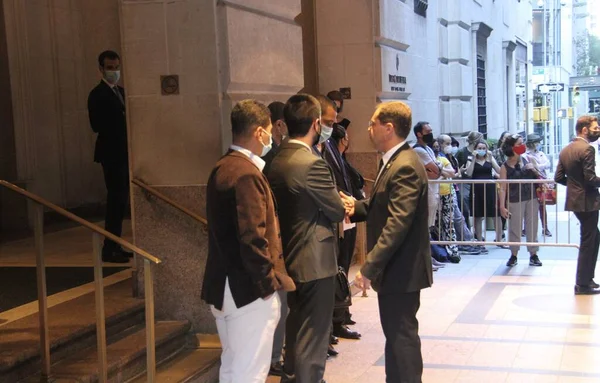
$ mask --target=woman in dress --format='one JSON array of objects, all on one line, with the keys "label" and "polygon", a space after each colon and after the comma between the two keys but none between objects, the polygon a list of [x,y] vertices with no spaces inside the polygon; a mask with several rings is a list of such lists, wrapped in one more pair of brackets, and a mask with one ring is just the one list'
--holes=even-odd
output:
[{"label": "woman in dress", "polygon": [[[483,222],[485,218],[494,218],[494,223],[496,235],[496,242],[502,241],[502,225],[500,217],[497,213],[497,201],[496,184],[492,183],[484,184],[476,184],[472,188],[474,226],[475,236],[478,241],[484,241],[483,230]],[[498,177],[493,176],[499,174],[500,168],[489,150],[487,143],[483,140],[479,140],[476,144],[472,153],[468,158],[466,166],[466,175],[473,180],[492,180]]]}]

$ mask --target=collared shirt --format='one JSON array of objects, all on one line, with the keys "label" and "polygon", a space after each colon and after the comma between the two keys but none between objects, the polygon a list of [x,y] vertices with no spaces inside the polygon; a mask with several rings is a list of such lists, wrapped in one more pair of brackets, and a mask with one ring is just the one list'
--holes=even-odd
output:
[{"label": "collared shirt", "polygon": [[309,145],[302,141],[294,139],[291,139],[288,141],[289,143],[300,144],[304,146],[312,152],[312,148]]},{"label": "collared shirt", "polygon": [[115,88],[116,86],[117,88],[117,84],[111,84],[103,78],[102,77],[102,81],[106,83],[104,84],[107,84],[110,88],[114,90]]},{"label": "collared shirt", "polygon": [[264,160],[250,151],[250,150],[244,148],[236,145],[231,145],[230,148],[232,150],[237,151],[245,155],[255,164],[258,169],[262,172],[266,164]]},{"label": "collared shirt", "polygon": [[378,178],[395,152],[402,146],[406,143],[406,140],[405,140],[393,147],[385,153],[382,157],[382,165],[377,177]]}]

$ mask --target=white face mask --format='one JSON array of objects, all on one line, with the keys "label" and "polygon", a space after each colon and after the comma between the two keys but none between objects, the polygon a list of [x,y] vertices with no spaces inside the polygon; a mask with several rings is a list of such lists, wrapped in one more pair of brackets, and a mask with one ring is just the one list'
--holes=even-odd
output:
[{"label": "white face mask", "polygon": [[261,138],[261,143],[263,146],[261,157],[264,157],[272,148],[273,141],[272,136],[272,135],[267,132],[267,131],[263,129],[263,130],[269,137],[269,142],[266,146],[262,141],[262,139]]},{"label": "white face mask", "polygon": [[318,144],[321,144],[328,140],[331,137],[333,129],[332,127],[327,127],[321,124],[321,131]]},{"label": "white face mask", "polygon": [[447,154],[452,154],[452,147],[448,145],[449,146],[445,146],[444,149],[444,153]]},{"label": "white face mask", "polygon": [[453,147],[455,146],[451,147],[451,153],[454,157],[456,155],[459,149],[457,148],[459,147]]},{"label": "white face mask", "polygon": [[120,72],[119,70],[115,71],[110,71],[106,70],[108,71],[104,71],[104,79],[109,83],[112,85],[113,85],[117,84],[120,78]]}]

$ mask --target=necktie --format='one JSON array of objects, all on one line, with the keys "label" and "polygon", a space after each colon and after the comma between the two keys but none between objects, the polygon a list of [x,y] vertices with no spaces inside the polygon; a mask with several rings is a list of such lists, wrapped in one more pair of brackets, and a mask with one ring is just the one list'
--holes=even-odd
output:
[{"label": "necktie", "polygon": [[123,106],[124,104],[124,100],[117,86],[114,86],[112,89],[114,93],[115,93],[122,104]]}]

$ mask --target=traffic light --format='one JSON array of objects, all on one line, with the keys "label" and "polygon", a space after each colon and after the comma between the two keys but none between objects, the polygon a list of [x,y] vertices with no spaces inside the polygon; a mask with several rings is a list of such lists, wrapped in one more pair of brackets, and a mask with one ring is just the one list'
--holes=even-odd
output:
[{"label": "traffic light", "polygon": [[573,89],[572,101],[573,105],[574,105],[578,104],[580,96],[579,86],[574,86]]}]

